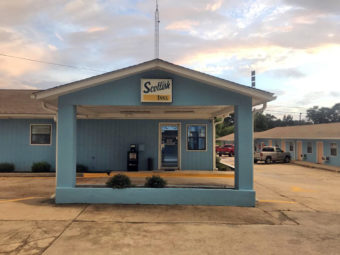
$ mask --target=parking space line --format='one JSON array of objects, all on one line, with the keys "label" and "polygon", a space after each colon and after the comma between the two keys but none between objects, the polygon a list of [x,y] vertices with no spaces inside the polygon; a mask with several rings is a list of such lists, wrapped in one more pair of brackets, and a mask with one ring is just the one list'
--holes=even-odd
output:
[{"label": "parking space line", "polygon": [[47,198],[45,197],[28,197],[24,198],[10,199],[4,200],[0,200],[0,203],[10,202],[14,202],[19,201],[28,200],[42,198]]},{"label": "parking space line", "polygon": [[306,189],[296,186],[292,186],[291,189],[293,192],[317,192],[314,190],[310,189]]},{"label": "parking space line", "polygon": [[298,202],[292,201],[276,200],[257,200],[258,202],[263,203],[282,203],[291,204],[295,204]]}]

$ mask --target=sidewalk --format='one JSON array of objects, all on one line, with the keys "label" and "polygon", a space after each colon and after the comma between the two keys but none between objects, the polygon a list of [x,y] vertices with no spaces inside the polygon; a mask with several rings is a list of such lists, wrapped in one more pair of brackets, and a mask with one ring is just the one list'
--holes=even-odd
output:
[{"label": "sidewalk", "polygon": [[340,172],[340,167],[333,166],[322,164],[318,164],[304,161],[300,161],[292,160],[291,162],[295,164],[308,167],[321,169],[331,171]]},{"label": "sidewalk", "polygon": [[233,157],[223,157],[222,155],[221,159],[221,163],[228,166],[229,167],[233,169],[235,168],[235,158]]}]

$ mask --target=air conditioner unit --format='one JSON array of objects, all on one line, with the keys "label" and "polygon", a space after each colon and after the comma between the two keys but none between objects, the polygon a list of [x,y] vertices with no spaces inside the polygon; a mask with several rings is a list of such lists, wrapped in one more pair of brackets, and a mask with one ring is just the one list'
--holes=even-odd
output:
[{"label": "air conditioner unit", "polygon": [[330,157],[329,159],[329,156],[322,156],[322,160],[327,161],[329,161]]}]

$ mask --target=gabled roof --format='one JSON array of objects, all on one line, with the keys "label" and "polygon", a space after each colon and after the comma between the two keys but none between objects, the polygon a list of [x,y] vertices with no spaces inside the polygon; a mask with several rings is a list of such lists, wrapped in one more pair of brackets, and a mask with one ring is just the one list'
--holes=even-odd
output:
[{"label": "gabled roof", "polygon": [[[335,123],[329,123],[309,125],[292,126],[282,127],[278,127],[261,132],[254,132],[254,139],[340,139],[340,122]],[[234,134],[229,134],[231,135],[224,136],[217,139],[217,140],[222,141],[234,141]]]},{"label": "gabled roof", "polygon": [[203,73],[196,71],[159,59],[156,59],[139,64],[111,72],[66,84],[42,91],[37,91],[31,96],[36,99],[43,99],[52,100],[62,95],[75,92],[84,89],[96,86],[104,83],[110,81],[121,79],[132,75],[151,70],[160,70],[172,73],[184,77],[201,82],[205,84],[228,90],[248,96],[253,98],[253,105],[256,105],[270,101],[275,99],[274,94],[239,84]]},{"label": "gabled roof", "polygon": [[43,108],[42,103],[38,101],[31,98],[32,93],[40,92],[37,90],[20,90],[4,89],[0,89],[0,118],[13,117],[17,117],[24,118],[26,117],[33,118],[37,117],[42,118],[53,118],[53,114]]}]

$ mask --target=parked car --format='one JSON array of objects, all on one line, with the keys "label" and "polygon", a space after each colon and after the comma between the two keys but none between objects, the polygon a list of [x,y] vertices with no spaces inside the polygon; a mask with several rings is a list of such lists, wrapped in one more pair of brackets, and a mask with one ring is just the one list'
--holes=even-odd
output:
[{"label": "parked car", "polygon": [[264,161],[267,164],[269,164],[273,162],[281,161],[287,163],[289,163],[291,159],[291,156],[289,152],[285,152],[280,149],[281,148],[270,146],[266,146],[262,148],[261,152],[255,152],[254,159],[254,163],[256,163],[260,161]]},{"label": "parked car", "polygon": [[225,144],[227,145],[220,146],[216,146],[216,152],[219,156],[226,155],[231,156],[235,154],[234,149],[234,145],[232,144]]}]

